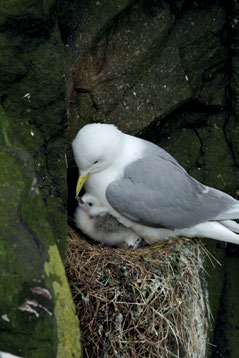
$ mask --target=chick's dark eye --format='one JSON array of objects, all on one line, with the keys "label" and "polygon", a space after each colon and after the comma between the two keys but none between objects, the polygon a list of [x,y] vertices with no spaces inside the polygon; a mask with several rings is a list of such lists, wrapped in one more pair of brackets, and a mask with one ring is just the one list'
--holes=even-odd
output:
[{"label": "chick's dark eye", "polygon": [[93,203],[89,202],[88,204],[89,206],[93,206]]},{"label": "chick's dark eye", "polygon": [[98,160],[97,160],[92,164],[97,164],[98,162]]}]

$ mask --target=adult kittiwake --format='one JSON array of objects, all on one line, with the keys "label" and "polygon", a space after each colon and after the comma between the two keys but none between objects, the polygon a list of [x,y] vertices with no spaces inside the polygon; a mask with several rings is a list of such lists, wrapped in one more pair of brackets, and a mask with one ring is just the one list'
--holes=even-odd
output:
[{"label": "adult kittiwake", "polygon": [[78,201],[78,205],[75,212],[75,223],[78,228],[89,237],[94,240],[109,246],[131,249],[136,249],[136,248],[144,246],[145,244],[144,240],[139,237],[139,235],[129,228],[127,228],[121,224],[119,222],[117,219],[110,215],[108,209],[105,207],[101,206],[98,199],[92,195],[86,193],[82,197],[77,199]]},{"label": "adult kittiwake", "polygon": [[149,244],[152,244],[166,238],[181,236],[192,237],[205,237],[239,244],[239,224],[232,220],[239,219],[239,202],[226,193],[204,185],[192,178],[172,156],[163,149],[152,143],[139,138],[122,133],[115,125],[94,123],[84,126],[78,133],[72,143],[73,153],[80,173],[76,190],[77,196],[85,183],[85,190],[97,198],[121,224],[132,229]]}]

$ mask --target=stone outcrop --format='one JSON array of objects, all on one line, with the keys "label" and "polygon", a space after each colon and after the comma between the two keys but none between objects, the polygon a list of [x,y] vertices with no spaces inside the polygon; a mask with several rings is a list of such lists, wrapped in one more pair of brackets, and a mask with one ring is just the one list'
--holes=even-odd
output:
[{"label": "stone outcrop", "polygon": [[1,122],[0,179],[1,184],[0,201],[1,218],[0,223],[1,232],[0,251],[0,280],[1,284],[0,297],[0,344],[1,350],[24,357],[81,357],[80,336],[78,323],[63,265],[53,235],[52,230],[46,219],[45,210],[38,186],[32,160],[27,152],[13,145],[6,116],[1,110],[0,117]]},{"label": "stone outcrop", "polygon": [[[101,1],[89,4],[82,2],[77,24],[71,30],[66,43],[72,67],[68,83],[69,99],[69,138],[73,138],[80,127],[87,123],[96,121],[114,123],[129,133],[138,135],[160,145],[174,155],[190,174],[206,184],[218,188],[238,198],[238,55],[238,14],[237,3],[217,1],[202,2],[168,1],[122,1],[109,5]],[[222,328],[219,317],[216,324],[215,342],[212,334],[210,340],[218,346],[213,353],[215,357],[222,352],[227,357],[235,355],[237,350],[233,342],[237,336],[235,325],[237,314],[229,315],[229,311],[237,298],[238,286],[233,278],[237,268],[235,257],[238,248],[219,249],[214,241],[209,241],[208,245],[223,267],[209,268],[212,277],[208,279],[210,289],[211,307],[215,320],[220,308],[220,314],[225,313],[221,321],[226,322]],[[225,348],[217,337],[221,336],[222,329],[229,345]],[[73,173],[74,164],[72,156],[69,151],[70,167]]]},{"label": "stone outcrop", "polygon": [[0,199],[1,215],[0,226],[1,230],[0,247],[0,350],[24,357],[81,357],[79,324],[75,312],[71,295],[58,247],[64,259],[66,247],[67,220],[66,207],[67,198],[66,191],[66,164],[65,153],[66,105],[64,61],[64,53],[55,15],[55,1],[11,1],[1,4],[0,17],[0,97],[1,101],[0,124],[0,169],[1,182]]},{"label": "stone outcrop", "polygon": [[[2,160],[1,165],[3,184],[2,244],[1,253],[10,250],[2,263],[7,278],[15,279],[14,307],[24,307],[24,311],[16,309],[18,317],[22,314],[33,317],[39,328],[44,326],[37,317],[40,311],[48,320],[56,302],[43,295],[41,289],[46,288],[53,298],[59,284],[53,285],[52,272],[57,269],[54,262],[60,263],[55,242],[64,260],[66,251],[67,217],[67,179],[68,183],[68,215],[74,211],[74,192],[77,173],[72,154],[70,143],[80,127],[87,123],[97,121],[114,123],[126,132],[143,137],[160,145],[176,157],[189,173],[201,181],[238,197],[239,142],[238,99],[238,2],[217,0],[204,1],[128,0],[106,1],[51,0],[39,2],[35,0],[23,1],[10,0],[1,5],[0,16],[0,101],[10,129],[5,130],[6,121],[2,122]],[[215,343],[214,357],[222,355],[226,358],[237,354],[238,333],[236,327],[239,312],[231,309],[238,300],[239,289],[235,274],[238,270],[237,248],[230,247],[226,250],[218,247],[211,241],[208,246],[223,265],[214,269],[209,266],[211,277],[209,281],[212,313],[216,322],[216,329],[209,340]],[[4,327],[8,327],[10,315],[5,309],[2,314]],[[40,272],[45,277],[40,286],[32,286],[32,279],[41,279]],[[218,338],[224,333],[224,347]],[[9,307],[5,295],[4,307]],[[33,329],[25,334],[37,334]],[[50,261],[55,268],[49,270]],[[52,350],[57,351],[56,344]],[[21,351],[13,350],[20,355]],[[16,274],[14,263],[18,269]]]}]

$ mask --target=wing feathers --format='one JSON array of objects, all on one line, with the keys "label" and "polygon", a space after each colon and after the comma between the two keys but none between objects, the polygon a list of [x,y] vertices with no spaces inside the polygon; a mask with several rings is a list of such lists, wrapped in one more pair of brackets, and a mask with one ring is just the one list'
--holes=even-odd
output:
[{"label": "wing feathers", "polygon": [[[124,177],[121,179],[113,182],[107,187],[106,194],[109,203],[122,215],[135,222],[152,227],[162,227],[172,229],[189,228],[200,223],[212,220],[219,215],[223,218],[223,212],[227,212],[237,201],[228,195],[215,189],[207,187],[190,177],[180,165],[159,156],[140,159],[130,164],[125,168]],[[226,215],[225,219],[229,218]]]}]

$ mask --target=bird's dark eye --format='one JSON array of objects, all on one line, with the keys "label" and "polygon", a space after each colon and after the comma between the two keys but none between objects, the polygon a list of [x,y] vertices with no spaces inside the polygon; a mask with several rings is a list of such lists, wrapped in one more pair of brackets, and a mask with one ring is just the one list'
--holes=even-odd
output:
[{"label": "bird's dark eye", "polygon": [[97,160],[92,164],[97,164],[98,162],[98,160]]},{"label": "bird's dark eye", "polygon": [[88,203],[89,206],[93,206],[93,203],[91,202]]}]

